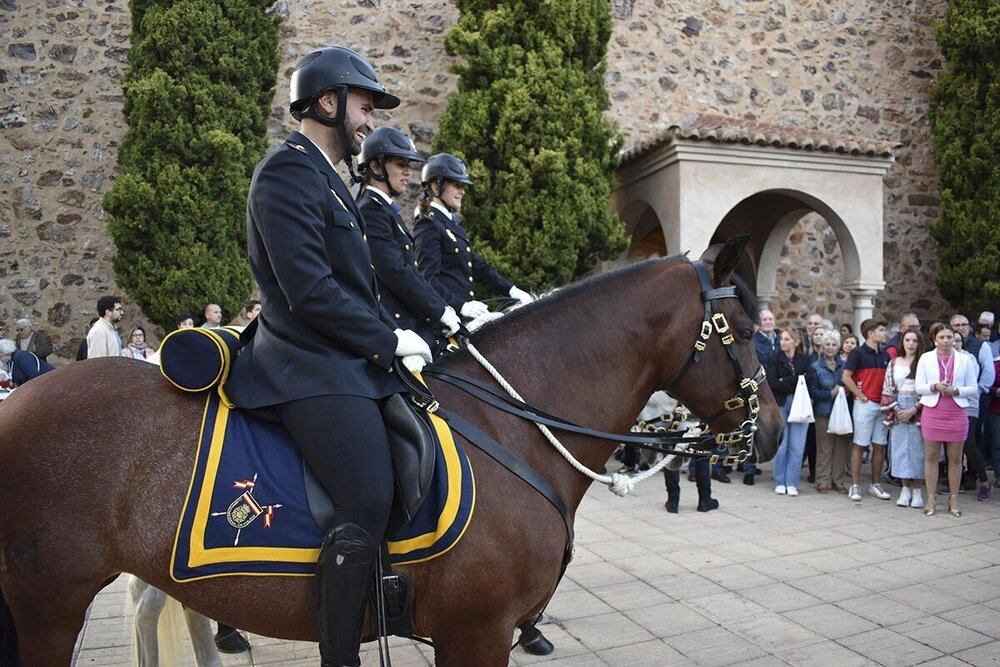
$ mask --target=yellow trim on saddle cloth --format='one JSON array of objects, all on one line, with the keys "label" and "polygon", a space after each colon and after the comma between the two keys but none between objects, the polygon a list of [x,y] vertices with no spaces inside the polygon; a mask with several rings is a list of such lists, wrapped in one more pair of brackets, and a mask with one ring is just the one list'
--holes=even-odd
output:
[{"label": "yellow trim on saddle cloth", "polygon": [[[193,469],[175,537],[171,558],[171,577],[180,583],[229,575],[233,573],[219,573],[179,580],[173,577],[178,542],[181,538],[181,525],[191,502],[197,503],[189,539],[188,567],[192,568],[206,565],[255,561],[294,563],[315,563],[319,558],[320,548],[268,547],[219,547],[208,549],[203,543],[211,510],[212,492],[218,472],[230,410],[220,386],[219,393],[223,399],[218,404],[214,424],[207,423],[212,393],[208,395],[203,413],[195,462],[201,459],[201,449],[207,427],[212,429],[205,470],[200,489],[193,489],[198,472]],[[439,516],[434,530],[405,540],[388,542],[389,554],[398,556],[433,546],[453,525],[460,510],[462,490],[462,468],[456,442],[446,422],[435,414],[428,414],[439,440],[447,471],[447,501]],[[458,536],[448,547],[424,557],[411,560],[396,559],[395,565],[425,562],[451,550],[468,529],[474,510],[476,495],[474,473],[469,465],[472,498],[467,520]],[[310,574],[286,573],[257,573],[245,572],[240,576],[314,576]]]}]

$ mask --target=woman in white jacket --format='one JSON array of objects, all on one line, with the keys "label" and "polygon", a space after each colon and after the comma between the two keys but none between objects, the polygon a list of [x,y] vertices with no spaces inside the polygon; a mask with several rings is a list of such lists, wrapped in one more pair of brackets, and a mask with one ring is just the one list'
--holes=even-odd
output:
[{"label": "woman in white jacket", "polygon": [[929,496],[924,513],[929,516],[935,513],[935,490],[937,486],[941,443],[945,445],[948,461],[949,493],[949,512],[956,517],[961,516],[957,495],[960,485],[963,446],[968,432],[968,421],[965,409],[971,400],[979,400],[976,372],[969,360],[953,349],[953,331],[950,325],[938,322],[930,327],[930,336],[936,349],[923,354],[918,361],[915,384],[916,393],[920,396],[921,412],[921,429],[925,442],[925,478]]}]

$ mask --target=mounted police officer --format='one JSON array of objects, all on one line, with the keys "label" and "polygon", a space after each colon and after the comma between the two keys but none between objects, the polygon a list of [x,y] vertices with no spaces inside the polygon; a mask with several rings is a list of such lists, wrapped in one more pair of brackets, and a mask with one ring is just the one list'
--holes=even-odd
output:
[{"label": "mounted police officer", "polygon": [[496,291],[508,295],[522,304],[530,303],[534,299],[531,295],[515,286],[481,258],[473,249],[466,232],[457,216],[467,187],[473,183],[462,160],[448,153],[440,153],[431,157],[421,171],[422,193],[420,201],[420,215],[415,224],[414,231],[420,272],[445,300],[466,319],[474,319],[488,312],[488,307],[476,298],[475,282],[479,281]]},{"label": "mounted police officer", "polygon": [[458,315],[424,279],[417,270],[416,247],[400,215],[395,198],[405,191],[411,176],[411,161],[424,162],[409,137],[399,130],[385,126],[374,130],[362,144],[358,169],[363,184],[358,203],[365,220],[372,261],[382,289],[382,304],[399,327],[414,330],[422,336],[436,355],[443,347],[442,332],[449,337],[458,331],[460,320]]},{"label": "mounted police officer", "polygon": [[250,188],[247,211],[248,248],[252,271],[261,291],[262,310],[245,332],[249,339],[235,363],[225,391],[238,407],[254,409],[282,422],[303,454],[305,461],[333,499],[336,515],[323,543],[317,570],[320,652],[323,666],[358,665],[360,637],[378,546],[384,538],[394,487],[393,472],[379,400],[404,389],[391,368],[393,356],[401,356],[408,367],[417,369],[432,358],[426,342],[413,331],[398,328],[381,309],[362,215],[333,165],[360,153],[362,141],[372,132],[374,109],[392,109],[400,100],[387,93],[367,59],[345,47],[333,46],[312,51],[300,61],[291,77],[291,114],[300,124],[283,145],[257,165]]}]

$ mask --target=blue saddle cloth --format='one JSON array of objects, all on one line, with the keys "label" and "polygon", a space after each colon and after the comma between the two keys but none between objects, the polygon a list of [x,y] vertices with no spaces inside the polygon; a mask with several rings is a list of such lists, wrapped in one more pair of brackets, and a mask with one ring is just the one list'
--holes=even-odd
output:
[{"label": "blue saddle cloth", "polygon": [[[318,526],[311,512],[306,493],[303,458],[284,427],[262,422],[239,411],[230,411],[215,392],[208,393],[196,459],[177,530],[171,564],[171,577],[179,582],[229,575],[313,575],[326,526]],[[407,564],[428,560],[451,549],[463,535],[472,518],[475,500],[475,484],[470,462],[442,419],[428,415],[438,440],[434,478],[431,490],[414,519],[390,536],[388,544],[392,564]]]}]

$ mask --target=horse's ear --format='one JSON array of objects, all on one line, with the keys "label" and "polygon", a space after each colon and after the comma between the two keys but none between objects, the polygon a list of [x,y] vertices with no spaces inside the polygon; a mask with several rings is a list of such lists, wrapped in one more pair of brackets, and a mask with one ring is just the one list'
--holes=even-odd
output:
[{"label": "horse's ear", "polygon": [[746,244],[750,241],[751,235],[742,234],[731,237],[722,245],[712,245],[702,256],[702,261],[713,263],[713,282],[716,287],[729,284],[731,276],[736,269],[743,257]]}]

